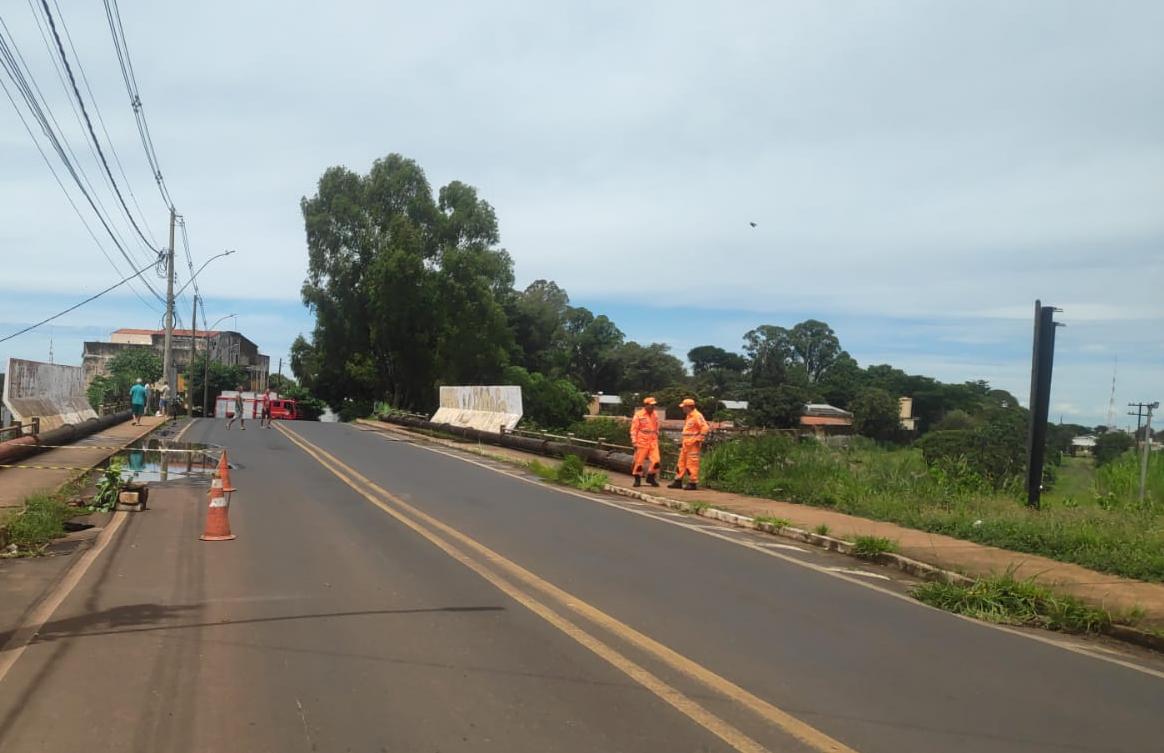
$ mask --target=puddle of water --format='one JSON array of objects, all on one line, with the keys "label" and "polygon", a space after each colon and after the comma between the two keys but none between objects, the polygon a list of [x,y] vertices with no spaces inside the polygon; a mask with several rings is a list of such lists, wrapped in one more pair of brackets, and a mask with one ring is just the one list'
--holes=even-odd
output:
[{"label": "puddle of water", "polygon": [[127,481],[159,483],[181,481],[209,482],[217,466],[221,447],[207,444],[169,441],[152,438],[148,438],[135,443],[114,457],[122,464],[122,476]]}]

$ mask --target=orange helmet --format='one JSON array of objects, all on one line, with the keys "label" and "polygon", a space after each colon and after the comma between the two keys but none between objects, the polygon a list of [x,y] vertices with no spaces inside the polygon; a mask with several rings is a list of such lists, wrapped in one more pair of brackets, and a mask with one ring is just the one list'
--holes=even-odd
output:
[{"label": "orange helmet", "polygon": [[644,398],[643,405],[648,405],[650,406],[657,405],[657,400],[653,396],[649,396]]},{"label": "orange helmet", "polygon": [[690,398],[685,398],[679,403],[680,407],[696,407],[696,403],[694,399]]}]

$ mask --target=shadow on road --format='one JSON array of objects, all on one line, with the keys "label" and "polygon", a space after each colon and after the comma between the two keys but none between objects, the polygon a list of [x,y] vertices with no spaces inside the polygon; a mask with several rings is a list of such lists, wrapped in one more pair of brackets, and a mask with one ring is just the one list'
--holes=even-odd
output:
[{"label": "shadow on road", "polygon": [[[115,607],[76,617],[49,621],[38,631],[32,643],[37,644],[67,639],[136,633],[316,619],[328,619],[377,615],[399,615],[437,613],[468,613],[505,611],[505,606],[459,606],[327,612],[238,619],[222,618],[214,621],[196,622],[166,622],[192,612],[196,612],[204,608],[203,604],[173,605],[142,603]],[[0,633],[0,647],[5,646],[17,630]]]}]

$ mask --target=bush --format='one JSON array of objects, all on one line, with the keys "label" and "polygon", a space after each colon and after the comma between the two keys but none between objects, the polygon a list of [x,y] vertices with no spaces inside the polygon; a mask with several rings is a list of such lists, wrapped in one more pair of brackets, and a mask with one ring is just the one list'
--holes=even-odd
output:
[{"label": "bush", "polygon": [[900,411],[899,403],[887,391],[877,388],[867,388],[858,393],[850,405],[850,410],[854,413],[853,428],[857,434],[881,441],[889,441],[899,433],[900,423],[899,415]]},{"label": "bush", "polygon": [[578,438],[593,441],[603,440],[609,444],[629,445],[629,422],[603,417],[579,421],[570,426],[567,431]]},{"label": "bush", "polygon": [[946,416],[933,427],[933,431],[943,431],[966,430],[976,427],[976,422],[972,416],[966,411],[959,409],[955,409],[946,414]]},{"label": "bush", "polygon": [[506,383],[520,386],[522,390],[524,416],[539,426],[548,429],[562,430],[580,420],[585,414],[589,402],[587,396],[566,379],[552,379],[538,372],[530,372],[519,366],[510,366],[505,373]]},{"label": "bush", "polygon": [[1100,632],[1113,621],[1109,612],[1088,606],[1073,597],[1057,595],[1030,580],[1016,581],[1011,573],[981,580],[969,585],[959,585],[940,582],[927,582],[916,587],[910,594],[920,601],[938,608],[990,622],[1038,627],[1069,632],[1088,633]]},{"label": "bush", "polygon": [[1100,435],[1097,439],[1094,451],[1096,466],[1103,466],[1117,459],[1124,453],[1133,447],[1135,442],[1133,437],[1126,433],[1118,431],[1110,431]]},{"label": "bush", "polygon": [[808,389],[792,384],[783,384],[777,387],[756,388],[748,391],[745,398],[749,404],[746,416],[748,425],[764,428],[795,428],[799,423],[805,404],[810,401],[812,394]]},{"label": "bush", "polygon": [[996,490],[1012,487],[1020,481],[1026,465],[1026,420],[1022,414],[1013,411],[995,415],[978,428],[930,432],[915,443],[928,466],[964,485],[973,480],[980,480]]}]

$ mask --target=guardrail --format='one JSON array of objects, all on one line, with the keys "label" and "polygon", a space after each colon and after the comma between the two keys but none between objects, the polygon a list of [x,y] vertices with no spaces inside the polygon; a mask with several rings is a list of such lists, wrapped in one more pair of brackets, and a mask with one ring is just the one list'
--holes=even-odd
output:
[{"label": "guardrail", "polygon": [[10,426],[4,427],[0,427],[0,441],[6,441],[28,435],[36,435],[40,433],[40,421],[39,417],[32,417],[29,422],[14,421]]}]

